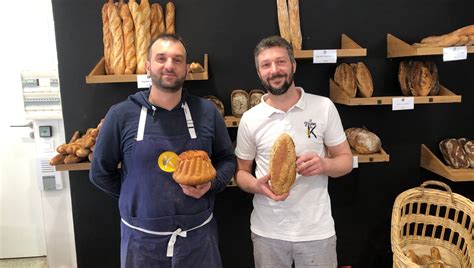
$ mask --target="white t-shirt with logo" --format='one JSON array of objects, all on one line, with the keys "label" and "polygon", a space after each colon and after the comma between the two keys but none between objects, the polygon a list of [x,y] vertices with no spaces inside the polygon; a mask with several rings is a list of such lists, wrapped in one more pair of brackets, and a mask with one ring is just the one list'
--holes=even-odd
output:
[{"label": "white t-shirt with logo", "polygon": [[[277,109],[264,102],[266,95],[262,96],[262,102],[245,113],[242,117],[238,128],[236,154],[239,159],[256,160],[256,179],[268,174],[271,149],[274,142],[281,133],[286,133],[291,136],[295,144],[297,157],[306,152],[316,152],[323,158],[326,154],[325,146],[333,146],[341,144],[346,138],[339,115],[332,101],[325,97],[305,93],[302,88],[296,88],[302,93],[298,102],[286,112]],[[257,193],[253,199],[254,210],[251,215],[251,231],[260,236],[288,241],[303,241],[318,240],[328,238],[335,234],[334,222],[331,212],[330,198],[327,189],[328,177],[321,175],[308,177],[297,174],[295,182],[291,189],[289,197],[285,201],[277,202]]]}]

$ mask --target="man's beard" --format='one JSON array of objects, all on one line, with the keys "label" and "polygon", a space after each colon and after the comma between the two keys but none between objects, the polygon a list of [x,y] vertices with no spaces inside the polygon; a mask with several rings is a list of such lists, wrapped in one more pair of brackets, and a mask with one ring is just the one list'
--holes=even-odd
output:
[{"label": "man's beard", "polygon": [[282,77],[286,78],[287,76],[283,74],[275,75],[266,81],[262,80],[261,81],[261,82],[264,87],[270,94],[275,95],[281,95],[287,92],[290,86],[292,85],[293,81],[293,74],[289,72],[288,77],[285,81],[280,87],[276,88],[272,86],[271,85],[269,81],[270,80],[274,78],[278,78]]},{"label": "man's beard", "polygon": [[156,87],[162,89],[167,92],[173,93],[179,91],[182,87],[184,83],[185,79],[185,76],[180,78],[181,77],[178,77],[174,80],[176,81],[168,82],[163,79],[163,76],[159,77],[153,74],[150,74],[151,80],[152,80],[152,84]]}]

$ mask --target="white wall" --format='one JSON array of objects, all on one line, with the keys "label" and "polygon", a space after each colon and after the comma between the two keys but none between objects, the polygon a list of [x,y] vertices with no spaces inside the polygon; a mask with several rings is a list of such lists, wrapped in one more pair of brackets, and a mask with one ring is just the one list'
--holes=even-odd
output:
[{"label": "white wall", "polygon": [[[20,75],[22,70],[41,71],[57,70],[57,58],[51,0],[23,0],[14,2],[14,9],[4,11],[0,19],[0,25],[2,25],[2,39],[0,47],[2,63],[0,65],[1,82],[0,87],[0,107],[16,107],[6,111],[2,109],[2,118],[0,122],[2,126],[24,122],[25,114],[21,112],[12,112],[23,106],[21,95],[21,84]],[[68,173],[63,174],[64,182],[64,189],[55,191],[39,191],[36,178],[22,183],[21,188],[32,190],[34,196],[30,200],[36,200],[39,195],[41,202],[40,211],[31,211],[29,216],[37,218],[42,213],[46,246],[46,251],[49,267],[76,267],[76,258]],[[7,146],[2,146],[0,161],[3,167],[13,170],[14,175],[2,178],[0,187],[2,192],[12,188],[15,177],[31,176],[31,170],[35,170],[33,163],[25,163],[23,157],[11,155]],[[1,199],[4,195],[0,195],[0,207],[14,207],[17,201]],[[18,129],[18,135],[27,135],[30,129]],[[10,215],[1,210],[0,216],[2,221]],[[5,234],[9,231],[5,229],[0,229],[0,234]],[[2,132],[0,136],[4,144],[9,141],[2,139]]]}]

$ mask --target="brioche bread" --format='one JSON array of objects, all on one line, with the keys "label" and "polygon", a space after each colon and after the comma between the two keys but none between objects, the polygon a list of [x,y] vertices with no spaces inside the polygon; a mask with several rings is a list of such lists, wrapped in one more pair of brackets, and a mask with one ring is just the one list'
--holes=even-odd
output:
[{"label": "brioche bread", "polygon": [[191,151],[186,151],[180,154],[178,158],[177,167],[173,174],[173,178],[177,183],[185,185],[198,185],[206,183],[212,180],[216,175],[216,171],[212,164],[210,159],[208,155],[205,151],[199,150],[189,150]]},{"label": "brioche bread", "polygon": [[269,164],[270,184],[273,193],[277,195],[281,195],[290,191],[290,189],[294,182],[296,177],[296,152],[294,143],[291,137],[287,134],[283,133],[277,139],[274,143],[272,147]]}]

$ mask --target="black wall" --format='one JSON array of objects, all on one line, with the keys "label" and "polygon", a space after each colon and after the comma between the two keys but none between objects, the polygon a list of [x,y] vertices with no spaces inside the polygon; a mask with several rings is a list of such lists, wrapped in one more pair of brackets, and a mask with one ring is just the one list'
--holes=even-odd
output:
[{"label": "black wall", "polygon": [[[449,137],[466,137],[474,139],[474,126],[472,119],[474,112],[474,61],[471,53],[468,60],[442,63],[442,56],[417,57],[421,60],[434,60],[438,65],[441,83],[462,97],[462,103],[450,104],[415,105],[415,110],[392,112],[390,106],[369,106],[353,107],[337,105],[344,127],[365,126],[380,136],[385,150],[390,154],[390,163],[362,164],[349,175],[330,181],[329,187],[338,238],[338,256],[340,264],[358,267],[391,267],[390,230],[391,211],[395,197],[404,190],[417,186],[427,179],[437,179],[450,185],[455,192],[474,200],[474,182],[454,183],[419,167],[420,157],[420,144],[425,143],[434,151],[441,139]],[[365,61],[372,73],[376,95],[400,95],[397,79],[398,64],[403,59],[386,59],[386,34],[390,33],[410,43],[415,42],[428,35],[446,33],[466,25],[474,24],[474,2],[469,0],[451,1],[446,0],[394,1],[363,0],[359,1],[303,1],[299,2],[304,49],[318,49],[339,48],[341,33],[346,33],[369,52],[367,57],[338,59],[339,62]],[[177,14],[176,30],[186,40],[191,60],[202,62],[203,53],[209,53],[210,80],[204,81],[187,81],[185,86],[198,96],[213,94],[224,100],[228,115],[230,91],[239,88],[247,89],[261,88],[253,63],[253,48],[261,38],[278,33],[275,0],[248,1],[236,0],[176,0]],[[67,139],[77,130],[84,130],[97,124],[111,105],[125,99],[129,95],[137,91],[135,83],[97,84],[85,84],[85,78],[102,56],[101,7],[104,1],[53,0],[63,111]],[[78,267],[119,267],[119,218],[117,202],[91,185],[86,171],[73,171],[70,175]],[[249,225],[252,196],[234,188],[228,188],[218,196],[215,213],[219,226],[221,252],[225,267],[253,267]],[[298,60],[295,82],[308,92],[329,96],[328,79],[334,74],[335,64],[312,65],[311,60]],[[235,137],[236,129],[229,129],[231,136]],[[161,3],[165,0],[150,0]]]}]

